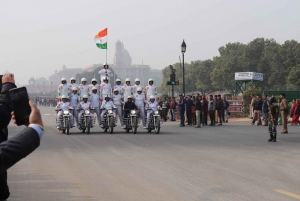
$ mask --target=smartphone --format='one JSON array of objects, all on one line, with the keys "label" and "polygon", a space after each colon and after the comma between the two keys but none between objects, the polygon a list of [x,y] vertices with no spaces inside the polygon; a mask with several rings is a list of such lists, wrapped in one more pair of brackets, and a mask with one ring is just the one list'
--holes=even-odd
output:
[{"label": "smartphone", "polygon": [[2,85],[2,79],[3,75],[0,75],[0,91],[1,93]]},{"label": "smartphone", "polygon": [[18,126],[23,125],[28,125],[29,123],[29,117],[31,112],[31,108],[29,104],[29,100],[27,91],[26,87],[19,87],[21,88],[16,88],[9,90],[9,94],[11,102],[15,117],[16,123]]}]

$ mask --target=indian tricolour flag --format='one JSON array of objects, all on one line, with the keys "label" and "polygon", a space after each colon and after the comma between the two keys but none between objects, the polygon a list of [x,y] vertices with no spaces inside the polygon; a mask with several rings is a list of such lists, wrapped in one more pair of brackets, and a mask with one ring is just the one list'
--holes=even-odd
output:
[{"label": "indian tricolour flag", "polygon": [[107,49],[107,28],[101,31],[96,35],[94,39],[98,48],[103,49]]}]

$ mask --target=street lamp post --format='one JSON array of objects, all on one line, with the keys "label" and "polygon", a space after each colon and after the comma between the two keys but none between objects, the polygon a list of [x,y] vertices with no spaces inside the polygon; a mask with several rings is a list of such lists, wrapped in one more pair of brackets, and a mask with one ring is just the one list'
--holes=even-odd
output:
[{"label": "street lamp post", "polygon": [[183,94],[185,97],[185,74],[184,59],[184,54],[186,51],[186,44],[184,40],[183,41],[181,45],[181,49],[183,60]]}]

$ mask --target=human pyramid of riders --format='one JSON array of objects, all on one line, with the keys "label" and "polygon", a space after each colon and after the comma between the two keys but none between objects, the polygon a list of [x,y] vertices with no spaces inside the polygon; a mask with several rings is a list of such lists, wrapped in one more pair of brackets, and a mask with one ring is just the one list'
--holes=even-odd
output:
[{"label": "human pyramid of riders", "polygon": [[61,78],[61,83],[58,87],[58,102],[56,107],[57,115],[56,122],[58,130],[69,133],[69,128],[74,127],[74,118],[78,128],[83,132],[87,131],[88,134],[95,121],[94,113],[97,115],[98,124],[106,133],[108,129],[112,133],[113,129],[116,125],[118,116],[122,128],[129,132],[130,129],[135,133],[141,119],[144,128],[150,132],[154,129],[156,133],[159,133],[161,119],[158,110],[162,110],[161,109],[156,101],[157,91],[152,78],[148,79],[148,85],[144,87],[140,84],[140,78],[135,78],[135,85],[131,85],[131,80],[127,78],[123,86],[120,79],[116,79],[116,85],[111,87],[110,79],[113,75],[106,63],[103,67],[98,73],[100,74],[101,84],[98,84],[97,79],[93,78],[90,85],[87,84],[87,80],[84,78],[81,79],[81,84],[76,84],[76,80],[73,76],[68,84],[65,78]]}]

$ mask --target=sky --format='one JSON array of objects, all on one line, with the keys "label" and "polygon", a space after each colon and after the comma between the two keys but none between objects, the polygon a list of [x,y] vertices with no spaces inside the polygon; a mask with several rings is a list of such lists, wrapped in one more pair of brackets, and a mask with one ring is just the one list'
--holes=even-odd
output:
[{"label": "sky", "polygon": [[106,58],[106,51],[97,48],[94,41],[94,37],[101,29],[108,28],[108,48],[107,53],[108,63],[113,63],[115,44],[118,39],[124,43],[124,47],[128,50],[132,58],[133,64],[146,64],[155,69],[162,69],[167,66],[178,62],[181,54],[181,44],[184,38],[187,46],[185,56],[185,62],[209,59],[219,55],[218,48],[230,42],[248,43],[257,37],[272,38],[279,43],[292,39],[300,41],[300,0],[294,0],[183,0],[102,0],[0,0],[0,75],[6,70],[15,74],[16,82],[20,84],[27,84],[30,77],[48,77],[64,65],[68,68],[82,68],[92,64],[104,63]]}]

